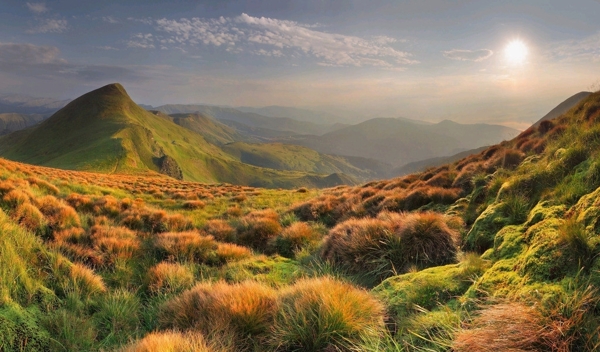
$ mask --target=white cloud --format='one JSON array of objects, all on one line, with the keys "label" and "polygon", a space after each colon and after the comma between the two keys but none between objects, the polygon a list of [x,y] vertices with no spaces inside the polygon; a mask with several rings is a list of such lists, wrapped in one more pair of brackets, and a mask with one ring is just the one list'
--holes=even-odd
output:
[{"label": "white cloud", "polygon": [[119,21],[113,17],[111,16],[105,16],[101,18],[103,19],[102,20],[108,23],[113,24],[119,23]]},{"label": "white cloud", "polygon": [[488,49],[470,50],[453,49],[448,51],[443,51],[444,56],[449,59],[461,61],[467,61],[480,62],[485,60],[489,58],[493,55],[493,51]]},{"label": "white cloud", "polygon": [[31,3],[27,2],[26,4],[29,10],[36,14],[40,14],[45,12],[48,11],[48,10],[45,4],[43,3]]},{"label": "white cloud", "polygon": [[142,23],[147,25],[151,25],[154,24],[154,20],[151,18],[140,18],[128,17],[127,20],[133,22],[137,22]]},{"label": "white cloud", "polygon": [[34,64],[41,64],[62,63],[65,61],[61,59],[59,57],[60,52],[58,48],[49,46],[38,46],[30,44],[0,43],[0,64],[10,64],[21,63],[29,65]]},{"label": "white cloud", "polygon": [[391,45],[398,42],[394,37],[378,36],[370,39],[327,32],[315,29],[320,26],[302,24],[294,21],[281,20],[263,17],[253,17],[244,13],[234,18],[224,18],[202,19],[198,18],[174,20],[162,19],[156,21],[156,29],[171,35],[171,40],[183,45],[213,45],[218,47],[223,46],[230,52],[239,52],[244,51],[240,46],[257,55],[270,56],[281,56],[301,54],[315,58],[320,65],[335,66],[373,66],[390,68],[418,63],[409,53],[395,49]]},{"label": "white cloud", "polygon": [[161,19],[156,22],[159,30],[166,32],[174,36],[173,39],[177,42],[183,44],[189,44],[194,45],[202,43],[206,45],[210,44],[215,46],[228,45],[234,45],[240,38],[240,32],[230,25],[231,20],[222,18],[205,20],[197,18],[176,20]]},{"label": "white cloud", "polygon": [[548,55],[552,58],[564,61],[585,61],[600,62],[600,33],[596,33],[596,34],[580,39],[564,41],[558,42],[552,45],[548,51]]},{"label": "white cloud", "polygon": [[97,46],[98,50],[99,49],[110,51],[115,51],[119,50],[118,48],[110,46]]},{"label": "white cloud", "polygon": [[145,34],[139,33],[134,35],[133,35],[129,41],[127,42],[127,46],[131,48],[151,49],[155,48],[153,35],[150,33]]},{"label": "white cloud", "polygon": [[62,33],[68,29],[68,23],[66,20],[54,19],[47,19],[42,21],[38,26],[31,29],[25,32],[32,34],[37,33]]}]

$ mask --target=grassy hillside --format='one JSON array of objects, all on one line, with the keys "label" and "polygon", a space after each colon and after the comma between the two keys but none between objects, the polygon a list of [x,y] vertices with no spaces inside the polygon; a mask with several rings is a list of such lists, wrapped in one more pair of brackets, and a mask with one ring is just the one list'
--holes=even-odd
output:
[{"label": "grassy hillside", "polygon": [[197,133],[204,137],[205,140],[214,145],[221,145],[238,141],[245,141],[252,140],[252,138],[241,134],[234,129],[214,119],[209,116],[197,113],[190,113],[166,115],[167,114],[157,111],[150,111],[156,115],[160,116],[173,122],[178,125]]},{"label": "grassy hillside", "polygon": [[[199,134],[173,123],[170,119],[153,114],[141,108],[131,100],[121,85],[111,84],[86,94],[75,100],[38,126],[0,138],[0,155],[12,159],[34,164],[68,169],[97,171],[109,173],[126,173],[141,174],[162,172],[174,177],[182,177],[187,180],[210,182],[221,182],[270,187],[297,187],[302,186],[319,187],[336,185],[322,175],[309,175],[305,173],[270,170],[241,163],[209,142]],[[233,132],[220,125],[214,125],[204,130],[209,138],[224,137],[224,133]]]},{"label": "grassy hillside", "polygon": [[240,186],[203,184],[139,175],[109,175],[44,168],[0,159],[0,349],[4,351],[323,351],[598,351],[600,342],[600,92],[592,94],[564,115],[524,131],[518,137],[446,165],[399,178],[320,190],[269,190]]},{"label": "grassy hillside", "polygon": [[587,92],[583,91],[585,92],[580,92],[568,98],[562,102],[554,108],[534,124],[534,126],[538,126],[542,121],[554,119],[567,112],[582,101],[585,98],[592,94],[591,92]]},{"label": "grassy hillside", "polygon": [[355,125],[349,126],[322,136],[304,136],[288,138],[285,142],[302,145],[323,153],[350,156],[355,156],[374,159],[391,164],[395,166],[400,166],[410,162],[422,160],[434,157],[447,156],[486,145],[494,144],[517,135],[518,131],[502,126],[479,124],[460,124],[449,121],[444,121],[437,124],[419,124],[406,119],[384,118],[377,118]]},{"label": "grassy hillside", "polygon": [[277,143],[253,144],[239,142],[227,144],[223,146],[223,150],[233,156],[238,160],[244,163],[273,169],[301,171],[322,174],[343,173],[351,176],[359,180],[367,180],[385,177],[387,170],[381,165],[368,165],[370,168],[361,168],[361,163],[354,164],[352,159],[337,156],[322,154],[308,148],[300,146]]}]

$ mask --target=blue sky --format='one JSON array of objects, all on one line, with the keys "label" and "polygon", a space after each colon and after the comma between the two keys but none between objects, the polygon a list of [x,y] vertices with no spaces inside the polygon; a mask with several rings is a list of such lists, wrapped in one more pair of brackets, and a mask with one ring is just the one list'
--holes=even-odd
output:
[{"label": "blue sky", "polygon": [[[0,0],[0,94],[16,93],[58,98],[72,98],[106,83],[121,82],[136,102],[157,105],[167,103],[202,103],[238,106],[278,105],[304,107],[334,112],[343,118],[397,116],[433,121],[452,119],[456,121],[498,123],[523,128],[540,117],[565,98],[579,91],[600,88],[600,1],[537,1],[341,0],[151,1],[24,1]],[[505,48],[513,40],[521,40],[528,50],[525,60],[514,63],[506,58]]]}]

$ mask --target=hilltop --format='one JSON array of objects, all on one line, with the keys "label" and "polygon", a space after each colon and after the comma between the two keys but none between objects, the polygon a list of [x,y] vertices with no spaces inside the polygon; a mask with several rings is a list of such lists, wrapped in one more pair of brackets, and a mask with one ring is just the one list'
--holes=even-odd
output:
[{"label": "hilltop", "polygon": [[[231,185],[210,185],[153,175],[101,174],[41,167],[0,159],[0,346],[6,351],[75,350],[161,351],[166,350],[232,351],[477,351],[484,347],[494,351],[596,351],[600,346],[600,94],[595,92],[558,117],[531,127],[514,138],[447,164],[402,177],[328,189],[273,190]],[[96,118],[121,123],[118,119],[101,113]],[[343,175],[333,174],[327,178],[333,182],[343,181]],[[149,114],[171,124],[167,118]],[[110,86],[109,93],[122,87]]]},{"label": "hilltop", "polygon": [[[220,124],[204,125],[200,131],[198,124],[209,120],[198,115],[167,117],[148,112],[134,103],[120,84],[111,84],[88,93],[74,100],[39,125],[0,138],[0,155],[12,159],[40,165],[76,170],[98,171],[108,173],[151,174],[161,173],[175,178],[206,182],[222,182],[269,187],[328,186],[335,185],[324,175],[266,169],[241,163],[207,140],[217,141],[235,137],[235,132]],[[174,122],[180,122],[190,129],[178,125]],[[205,135],[194,133],[193,128]]]}]

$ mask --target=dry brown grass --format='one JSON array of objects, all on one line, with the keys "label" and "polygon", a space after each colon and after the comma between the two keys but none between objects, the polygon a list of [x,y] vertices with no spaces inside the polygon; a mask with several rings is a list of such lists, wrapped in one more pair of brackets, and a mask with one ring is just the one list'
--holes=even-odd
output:
[{"label": "dry brown grass", "polygon": [[154,294],[170,294],[179,292],[192,286],[194,282],[194,276],[190,268],[176,263],[162,262],[148,269],[147,278],[149,291]]},{"label": "dry brown grass", "polygon": [[282,231],[281,226],[275,218],[278,218],[277,214],[273,212],[258,212],[256,213],[252,213],[241,219],[237,228],[238,237],[237,238],[237,242],[242,245],[255,249],[263,251],[267,249],[269,241],[277,236]]},{"label": "dry brown grass", "polygon": [[204,229],[207,234],[214,236],[215,239],[222,242],[236,242],[236,232],[234,228],[229,225],[226,221],[219,219],[214,219],[208,221],[205,226]]},{"label": "dry brown grass", "polygon": [[132,343],[128,346],[120,350],[122,352],[216,352],[215,349],[211,348],[200,333],[194,332],[183,333],[174,331],[167,331],[165,332],[155,332],[151,333],[142,339]]},{"label": "dry brown grass", "polygon": [[203,235],[196,231],[189,231],[187,232],[171,232],[159,234],[156,239],[155,245],[158,249],[163,251],[169,256],[177,259],[181,261],[185,261],[205,263],[214,261],[216,255],[217,243],[211,235]]},{"label": "dry brown grass", "polygon": [[237,261],[248,258],[252,256],[252,251],[246,247],[228,243],[219,243],[216,250],[216,255],[219,261],[223,263]]},{"label": "dry brown grass", "polygon": [[17,207],[13,213],[13,219],[23,227],[37,234],[42,234],[45,230],[46,225],[47,227],[47,222],[43,214],[39,210],[36,206],[30,203],[23,203]]},{"label": "dry brown grass", "polygon": [[136,233],[124,227],[120,227],[100,226],[96,225],[91,228],[91,238],[95,249],[108,257],[108,261],[113,262],[117,259],[131,259],[135,253],[139,248],[139,239]]},{"label": "dry brown grass", "polygon": [[546,333],[543,324],[543,318],[539,312],[532,307],[528,307],[520,303],[507,303],[490,306],[484,309],[473,320],[466,329],[458,332],[452,347],[455,352],[468,352],[477,351],[486,352],[509,351],[513,352],[526,351],[544,351],[544,337]]},{"label": "dry brown grass", "polygon": [[217,331],[233,331],[237,337],[240,346],[244,344],[249,336],[253,336],[256,342],[265,337],[271,327],[277,308],[277,298],[276,291],[266,285],[251,281],[235,284],[228,284],[224,282],[210,283],[201,283],[177,297],[167,302],[162,306],[159,318],[162,326],[185,330],[190,329],[196,329],[207,334]]}]

